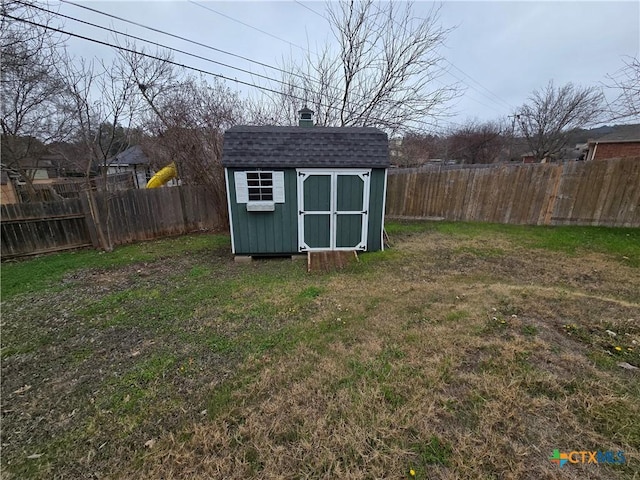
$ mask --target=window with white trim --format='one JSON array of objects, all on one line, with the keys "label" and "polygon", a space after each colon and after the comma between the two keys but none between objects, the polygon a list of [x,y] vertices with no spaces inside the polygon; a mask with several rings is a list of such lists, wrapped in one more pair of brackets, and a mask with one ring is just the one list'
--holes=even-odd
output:
[{"label": "window with white trim", "polygon": [[284,171],[257,171],[236,171],[234,174],[234,179],[236,195],[236,202],[239,204],[247,204],[247,211],[274,211],[276,203],[285,203],[284,175]]},{"label": "window with white trim", "polygon": [[269,171],[256,171],[252,172],[246,172],[248,198],[249,202],[258,201],[273,201],[274,196],[273,193],[273,172]]}]

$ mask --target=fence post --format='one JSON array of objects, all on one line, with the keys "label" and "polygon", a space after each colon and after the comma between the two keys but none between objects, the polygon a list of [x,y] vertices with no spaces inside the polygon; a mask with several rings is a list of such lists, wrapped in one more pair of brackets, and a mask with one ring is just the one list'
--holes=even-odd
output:
[{"label": "fence post", "polygon": [[99,209],[93,191],[87,192],[87,196],[89,211],[92,221],[94,225],[97,236],[99,247],[106,251],[111,251],[113,248],[111,244],[105,238],[103,225],[100,218]]},{"label": "fence post", "polygon": [[555,176],[555,179],[552,179],[552,188],[547,200],[547,207],[542,216],[543,218],[542,225],[551,225],[552,221],[553,213],[555,210],[560,188],[564,175],[565,165],[554,165],[552,172],[552,176]]},{"label": "fence post", "polygon": [[100,241],[98,237],[96,225],[95,223],[89,196],[89,192],[85,191],[80,193],[80,197],[82,208],[83,213],[85,216],[85,220],[86,224],[91,240],[93,247],[97,249],[101,247]]}]

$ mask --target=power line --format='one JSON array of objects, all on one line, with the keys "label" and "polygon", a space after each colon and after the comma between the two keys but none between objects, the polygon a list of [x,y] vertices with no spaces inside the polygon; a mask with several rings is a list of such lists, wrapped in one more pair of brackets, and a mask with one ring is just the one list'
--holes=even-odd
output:
[{"label": "power line", "polygon": [[[491,101],[498,101],[504,105],[512,109],[515,107],[509,103],[487,88],[478,81],[450,61],[444,57],[444,61],[452,67],[457,70],[470,79],[496,99]],[[445,71],[450,74],[456,78],[462,81],[460,78],[454,75],[448,70]],[[470,85],[469,86],[483,95],[488,98],[490,98]]]},{"label": "power line", "polygon": [[[113,48],[119,50],[131,53],[155,60],[161,61],[175,66],[194,71],[203,74],[212,76],[262,90],[271,93],[282,95],[282,92],[266,87],[248,82],[228,77],[224,75],[212,72],[180,63],[172,60],[161,58],[157,56],[100,40],[67,31],[25,19],[18,18],[3,12],[1,16],[17,21],[66,35]],[[288,97],[305,103],[307,100],[301,97],[287,93]],[[336,107],[320,103],[316,105],[329,109],[340,110]],[[415,122],[423,123],[417,120]]]},{"label": "power line", "polygon": [[[224,75],[212,72],[173,61],[174,60],[165,59],[129,48],[77,34],[53,27],[37,23],[29,20],[18,18],[3,12],[1,16],[17,21],[29,24],[33,26],[42,28],[66,35],[106,46],[119,50],[124,51],[163,62],[186,69],[192,70],[202,74],[208,75],[237,83],[280,95],[282,93],[270,88],[244,81],[228,77]],[[304,101],[304,99],[300,97],[290,94],[286,94],[290,97],[297,100]],[[332,107],[321,104],[319,105],[328,108]]]},{"label": "power line", "polygon": [[[109,47],[144,57],[160,61],[182,68],[194,71],[199,73],[234,82],[278,95],[283,95],[283,93],[273,89],[227,76],[184,64],[132,49],[75,33],[69,32],[62,29],[53,27],[28,20],[15,17],[4,12],[1,15],[7,18],[41,28]],[[433,128],[434,123],[423,120],[416,119],[412,119],[408,122]],[[326,108],[331,110],[340,111],[338,107],[317,102],[317,106]],[[293,99],[306,103],[307,99],[290,93],[285,95]],[[454,122],[441,119],[440,120],[450,124],[459,125]],[[59,0],[65,3],[75,4],[66,0]],[[163,33],[165,33],[151,27],[145,27]],[[120,33],[110,29],[106,29],[116,33]],[[78,20],[72,17],[68,17],[74,20]],[[90,22],[80,21],[84,23]]]},{"label": "power line", "polygon": [[[298,48],[306,52],[317,54],[301,46],[288,41],[259,28],[237,19],[229,15],[225,14],[199,3],[194,0],[186,0],[190,3],[242,25],[257,31],[268,36]],[[328,21],[326,17],[315,10],[296,0],[293,0],[297,3],[308,10]],[[292,74],[304,79],[321,85],[321,82],[315,79],[303,77],[292,72],[284,72],[287,73]],[[417,120],[413,120],[414,123],[418,123],[431,127],[434,126],[429,122]],[[328,106],[318,103],[318,106],[320,106],[338,111],[339,107]],[[471,99],[488,108],[492,108],[473,98]],[[447,121],[448,124],[459,126],[462,126],[454,122]],[[69,3],[73,3],[68,0],[60,0]],[[340,88],[332,86],[333,90]],[[307,99],[303,100],[306,104]],[[359,100],[364,100],[364,98],[360,98]],[[395,18],[393,21],[396,23]]]},{"label": "power line", "polygon": [[[486,94],[478,90],[478,89],[471,85],[463,79],[455,75],[449,70],[439,67],[443,71],[482,95],[486,98],[494,103],[500,102],[511,109],[515,108],[512,105],[505,101],[485,87],[483,85],[450,61],[443,57],[441,58],[443,60],[457,70],[480,86],[495,98],[491,98]],[[407,31],[406,26],[397,21],[392,15],[390,20],[399,27],[403,29],[406,35]],[[498,112],[499,111],[480,102],[470,97],[470,98],[486,107],[491,108]],[[414,18],[421,21],[426,21],[426,19],[419,17]],[[380,25],[376,24],[376,25],[379,29]],[[296,0],[296,3],[301,3]]]},{"label": "power line", "polygon": [[127,19],[101,11],[91,7],[68,0],[58,0],[62,3],[65,3],[80,8],[124,22],[158,33],[209,49],[210,50],[244,60],[282,73],[296,76],[302,79],[305,79],[305,77],[294,72],[290,72],[275,66],[255,60],[249,58],[241,55],[230,52],[178,35],[174,34],[152,27]]},{"label": "power line", "polygon": [[312,52],[308,49],[277,36],[259,28],[251,25],[235,18],[204,5],[193,0],[187,0],[188,2],[198,6],[204,9],[228,19],[235,22],[247,27],[253,29],[270,37],[286,43],[291,46],[297,48],[301,50],[309,53],[313,53],[317,55],[315,52]]},{"label": "power line", "polygon": [[129,34],[110,28],[63,14],[51,11],[35,5],[16,0],[19,3],[54,15],[97,28],[113,33],[151,44],[156,46],[202,60],[254,76],[295,88],[304,89],[301,87],[257,73],[238,67],[214,60],[189,52],[152,41],[144,38]]},{"label": "power line", "polygon": [[295,3],[310,11],[315,14],[328,21],[328,20],[325,16],[314,9],[297,0],[294,0]]}]

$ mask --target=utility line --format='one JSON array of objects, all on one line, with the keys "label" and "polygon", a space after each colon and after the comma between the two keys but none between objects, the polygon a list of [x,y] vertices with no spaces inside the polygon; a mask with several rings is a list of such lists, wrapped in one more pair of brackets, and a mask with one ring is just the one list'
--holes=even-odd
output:
[{"label": "utility line", "polygon": [[[282,92],[266,87],[248,82],[228,77],[224,75],[212,72],[180,63],[172,60],[160,58],[160,57],[104,41],[78,34],[66,31],[62,29],[42,24],[25,19],[18,18],[3,12],[1,16],[17,21],[48,30],[109,47],[163,62],[182,68],[191,70],[203,74],[219,78],[262,90],[271,93],[282,95]],[[303,102],[307,100],[294,94],[287,93],[287,97]],[[318,106],[339,111],[338,107],[318,103]],[[420,123],[429,124],[415,119],[415,122]]]},{"label": "utility line", "polygon": [[[491,98],[486,94],[480,91],[475,87],[459,77],[455,75],[449,70],[439,67],[442,70],[482,95],[493,103],[497,103],[495,99],[512,109],[514,108],[512,105],[505,101],[485,87],[479,82],[444,57],[442,57],[442,60],[450,65],[454,68],[462,73],[488,92],[495,98]],[[403,29],[406,35],[407,31],[407,26],[400,24],[392,15],[391,21],[399,27]],[[427,20],[419,16],[414,18],[421,21],[425,21]],[[486,105],[474,99],[473,100],[487,107]],[[493,109],[498,112],[500,112],[492,107],[488,107]],[[377,28],[381,27],[376,23]],[[300,3],[297,0],[296,3]]]},{"label": "utility line", "polygon": [[36,5],[25,3],[19,0],[15,0],[19,3],[64,18],[120,35],[144,42],[159,47],[189,56],[241,72],[271,81],[279,83],[288,87],[304,89],[301,87],[257,73],[238,67],[214,60],[189,52],[152,41],[144,38],[129,34],[70,16],[45,9]]},{"label": "utility line", "polygon": [[127,19],[98,10],[91,7],[68,0],[58,0],[62,3],[65,3],[80,8],[130,24],[183,41],[206,48],[213,51],[238,58],[285,74],[292,75],[307,80],[304,76],[297,74],[266,63],[251,59],[247,57],[214,47],[179,35],[174,34],[152,27]]},{"label": "utility line", "polygon": [[[283,93],[267,87],[229,77],[221,74],[212,72],[153,55],[104,41],[67,31],[47,25],[37,23],[30,20],[18,18],[3,12],[1,15],[7,18],[41,28],[109,47],[167,63],[182,68],[194,71],[203,74],[255,88],[260,90],[278,95],[283,95]],[[423,120],[413,119],[408,122],[410,123],[422,125],[432,128],[435,126],[434,123]],[[308,99],[291,94],[284,94],[293,99],[306,103]],[[319,103],[316,105],[332,110],[340,111],[339,107]],[[450,124],[460,125],[453,122],[442,119],[440,120]],[[67,0],[59,0],[65,3],[76,4]],[[151,27],[145,27],[163,33],[165,33]],[[80,6],[84,9],[89,7]],[[96,13],[103,13],[98,11]]]},{"label": "utility line", "polygon": [[[514,110],[514,106],[509,103],[487,88],[474,78],[458,67],[450,61],[444,57],[444,61],[464,75],[470,79],[479,86],[495,98],[490,100],[495,102],[496,100],[508,107]],[[480,93],[486,97],[489,98],[486,94],[484,94],[471,86],[473,88]],[[452,72],[446,71],[450,74]]]},{"label": "utility line", "polygon": [[[66,35],[106,46],[119,50],[124,51],[152,59],[157,60],[186,69],[192,70],[202,74],[208,75],[237,83],[280,95],[282,93],[276,90],[270,88],[233,78],[220,74],[201,69],[163,58],[118,45],[77,34],[53,27],[37,23],[29,20],[18,18],[3,12],[1,16],[17,21],[29,24],[33,26],[42,28]],[[295,95],[287,94],[290,97],[297,100],[304,101],[304,99]],[[332,107],[321,104],[319,105],[328,108]]]},{"label": "utility line", "polygon": [[325,16],[314,9],[305,4],[300,1],[296,0],[294,0],[295,3],[310,11],[315,14],[328,21],[328,20]]},{"label": "utility line", "polygon": [[[300,46],[283,39],[263,30],[230,16],[200,4],[194,0],[187,0],[187,1],[226,18],[240,24],[288,44],[296,47],[309,53],[314,53]],[[328,21],[326,17],[315,10],[305,5],[299,1],[294,0],[296,3],[317,15]],[[425,125],[430,127],[434,126],[430,123],[425,121],[415,120],[413,122]],[[447,121],[447,123],[454,125],[461,126],[461,125],[454,122]],[[404,28],[406,33],[406,28],[393,19],[393,22]],[[336,110],[340,109],[337,107],[327,107]],[[487,108],[491,108],[486,105],[482,104]],[[364,100],[362,97],[358,100]],[[64,2],[68,0],[60,0]],[[325,105],[319,104],[321,106]],[[478,101],[473,99],[471,100]]]},{"label": "utility line", "polygon": [[204,5],[193,0],[187,0],[187,2],[198,6],[204,9],[228,19],[235,22],[247,27],[253,29],[270,37],[286,43],[291,46],[297,48],[301,50],[309,53],[313,53],[317,55],[315,52],[312,52],[308,49],[277,36],[259,28],[251,25],[235,18]]}]

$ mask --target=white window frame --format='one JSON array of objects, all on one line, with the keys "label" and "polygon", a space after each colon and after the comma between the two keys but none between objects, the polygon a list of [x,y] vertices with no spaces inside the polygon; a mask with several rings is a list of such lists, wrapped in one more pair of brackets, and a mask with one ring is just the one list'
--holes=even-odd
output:
[{"label": "white window frame", "polygon": [[[234,172],[234,179],[236,198],[236,203],[246,205],[247,211],[275,211],[275,203],[285,203],[284,178],[284,171],[262,170],[247,170],[245,171],[238,171]],[[250,189],[255,188],[263,189],[271,187],[271,200],[262,199],[256,200],[250,200]],[[248,175],[258,175],[259,185],[250,187]],[[262,185],[262,175],[271,174],[271,185]]]}]

